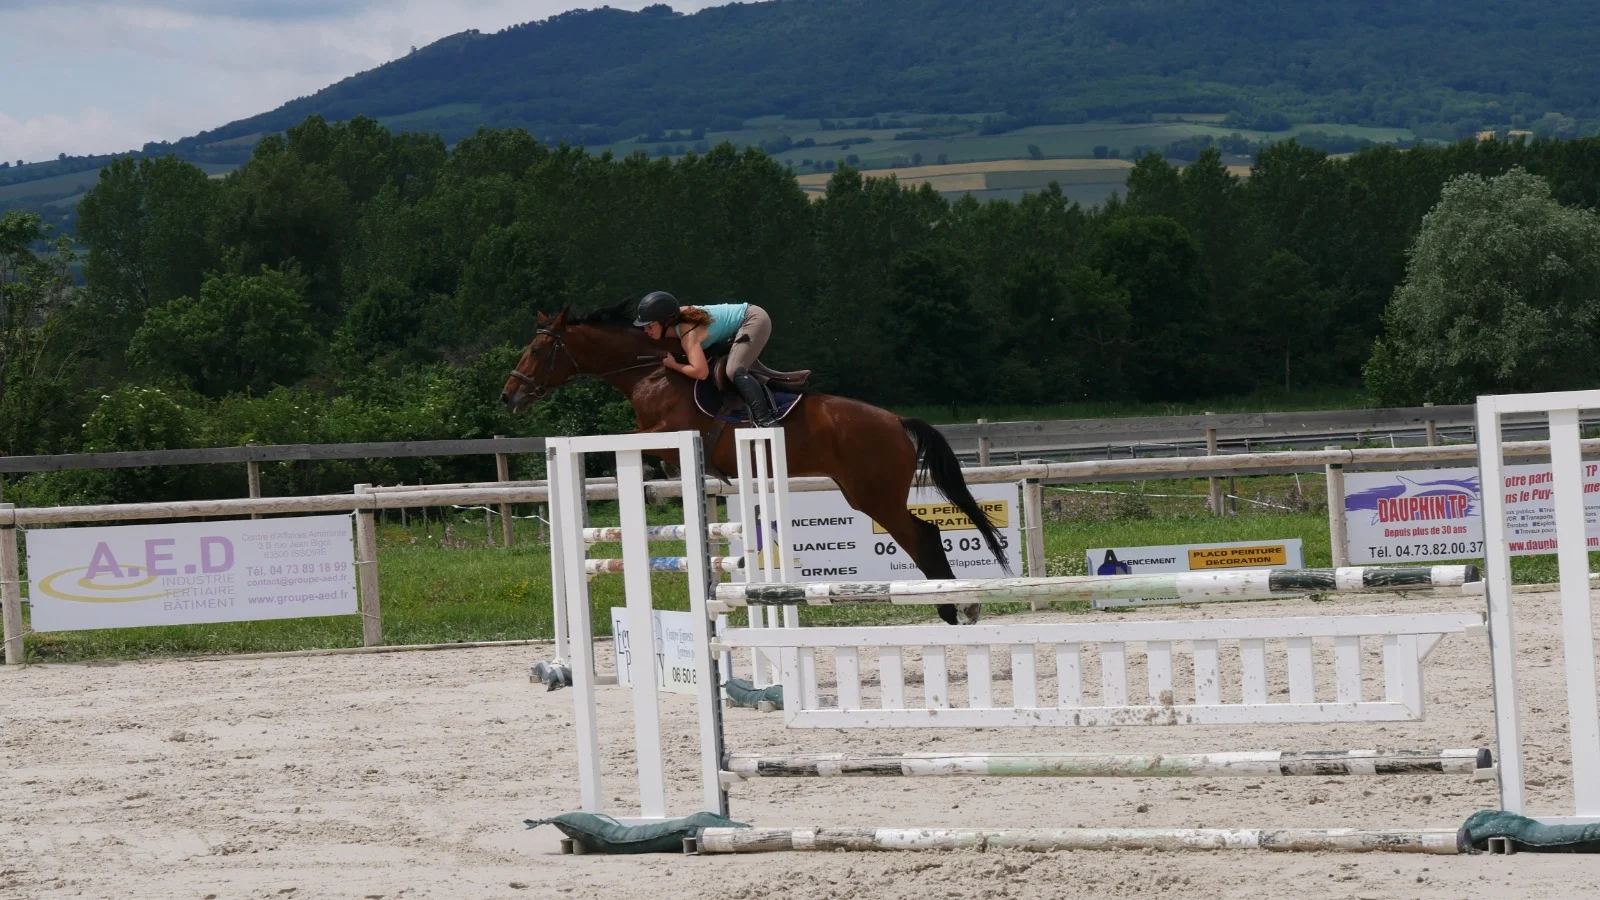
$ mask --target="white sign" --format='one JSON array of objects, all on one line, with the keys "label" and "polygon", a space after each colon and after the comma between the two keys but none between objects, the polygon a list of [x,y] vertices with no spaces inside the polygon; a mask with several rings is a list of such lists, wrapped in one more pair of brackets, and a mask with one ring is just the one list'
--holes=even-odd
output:
[{"label": "white sign", "polygon": [[40,632],[344,615],[357,613],[351,517],[339,515],[258,520],[30,530],[26,535],[33,629]]},{"label": "white sign", "polygon": [[[1480,473],[1477,468],[1454,468],[1422,471],[1358,473],[1346,474],[1345,517],[1350,558],[1353,564],[1415,562],[1475,558],[1483,556]],[[1511,556],[1554,554],[1556,547],[1551,469],[1548,464],[1505,466],[1503,485]],[[1590,550],[1600,549],[1600,465],[1585,461],[1583,475],[1587,542]]]},{"label": "white sign", "polygon": [[[658,690],[667,693],[695,694],[698,684],[698,669],[695,663],[695,640],[692,614],[688,612],[653,610],[654,629],[653,646],[648,650],[656,665]],[[628,627],[626,607],[612,607],[610,611],[619,685],[629,686],[633,685],[632,668],[637,658],[646,652],[646,648],[638,648],[633,641]]]},{"label": "white sign", "polygon": [[[839,491],[797,492],[790,495],[790,551],[797,580],[813,582],[848,580],[910,580],[924,577],[908,553],[870,517],[852,508]],[[956,578],[1006,578],[1006,574],[971,521],[931,487],[912,490],[907,505],[919,518],[936,523],[952,570]],[[972,484],[971,492],[999,532],[1014,574],[1020,573],[1021,565],[1015,549],[1019,547],[1019,492],[1016,484]],[[730,516],[737,522],[739,504],[730,502]],[[732,553],[743,553],[742,543],[731,540]],[[734,580],[745,580],[741,572]]]},{"label": "white sign", "polygon": [[1205,571],[1245,568],[1303,568],[1302,542],[1299,538],[1286,540],[1087,549],[1086,554],[1088,572],[1092,575],[1141,574]]},{"label": "white sign", "polygon": [[[1303,568],[1302,540],[1298,539],[1285,540],[1109,548],[1092,548],[1085,551],[1088,573],[1094,575],[1145,574],[1224,570],[1246,568]],[[1096,610],[1161,603],[1179,599],[1175,596],[1153,596],[1139,599],[1096,600],[1093,604]]]}]

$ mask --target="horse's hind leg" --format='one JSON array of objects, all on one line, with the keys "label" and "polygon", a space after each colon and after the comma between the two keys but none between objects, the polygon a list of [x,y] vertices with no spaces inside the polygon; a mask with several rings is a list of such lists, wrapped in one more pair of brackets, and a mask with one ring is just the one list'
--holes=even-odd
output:
[{"label": "horse's hind leg", "polygon": [[[883,527],[911,557],[925,580],[946,580],[955,578],[943,546],[941,533],[936,525],[915,517],[907,510],[903,499],[897,504],[876,497],[862,498],[853,495],[841,481],[840,486],[845,497],[852,507],[866,514]],[[980,610],[979,604],[952,605],[939,603],[937,610],[941,618],[949,624],[972,624],[978,621]]]}]

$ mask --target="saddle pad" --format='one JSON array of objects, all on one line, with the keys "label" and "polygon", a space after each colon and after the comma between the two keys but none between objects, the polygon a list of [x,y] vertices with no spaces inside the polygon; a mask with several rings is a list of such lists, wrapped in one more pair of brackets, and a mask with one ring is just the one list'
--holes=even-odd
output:
[{"label": "saddle pad", "polygon": [[[733,424],[746,424],[749,420],[748,410],[742,407],[726,415],[721,414],[722,395],[710,378],[696,382],[694,397],[697,406],[702,413],[724,423]],[[781,421],[796,408],[804,395],[773,391],[776,419]]]}]

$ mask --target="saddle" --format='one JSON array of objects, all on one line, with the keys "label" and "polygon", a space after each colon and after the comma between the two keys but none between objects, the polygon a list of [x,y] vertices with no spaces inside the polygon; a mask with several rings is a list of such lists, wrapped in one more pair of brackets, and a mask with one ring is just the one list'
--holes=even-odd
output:
[{"label": "saddle", "polygon": [[[750,420],[747,405],[732,383],[730,374],[727,370],[728,358],[725,351],[707,359],[712,373],[709,377],[697,383],[694,391],[695,401],[700,411],[721,423],[742,425]],[[785,372],[772,369],[757,361],[749,371],[765,389],[777,420],[781,421],[798,405],[806,389],[811,370]]]}]

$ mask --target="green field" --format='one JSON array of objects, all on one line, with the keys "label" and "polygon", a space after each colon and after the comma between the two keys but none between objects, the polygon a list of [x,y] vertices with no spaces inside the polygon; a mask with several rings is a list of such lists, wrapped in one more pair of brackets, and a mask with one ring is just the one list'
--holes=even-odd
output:
[{"label": "green field", "polygon": [[[44,205],[60,205],[50,202],[78,196],[96,184],[99,178],[100,170],[85,171],[14,184],[0,186],[0,203],[16,201],[37,201]],[[221,174],[232,170],[235,166],[214,164],[196,164],[209,174]]]},{"label": "green field", "polygon": [[[1046,157],[1090,158],[1098,146],[1105,146],[1127,157],[1138,147],[1160,149],[1173,142],[1205,134],[1218,139],[1236,133],[1254,142],[1282,140],[1312,131],[1384,142],[1416,139],[1412,131],[1325,123],[1304,123],[1280,133],[1224,128],[1220,123],[1221,116],[1164,114],[1164,120],[1138,124],[1102,123],[1038,126],[998,135],[979,135],[980,116],[971,118],[971,127],[939,139],[894,141],[896,134],[917,130],[910,127],[873,130],[848,129],[822,130],[817,119],[790,120],[773,117],[751,120],[743,131],[709,132],[704,139],[711,146],[727,140],[739,145],[758,144],[786,136],[795,142],[814,139],[820,146],[785,150],[775,156],[798,169],[807,158],[817,163],[858,155],[864,167],[887,167],[920,153],[924,164],[933,164],[942,153],[950,163],[1027,158],[1032,144]],[[653,155],[660,144],[693,146],[694,141],[678,140],[650,143],[625,142],[591,147],[594,152],[609,150],[620,156],[642,150]],[[847,148],[820,145],[872,137],[871,143],[857,143]],[[922,117],[912,114],[901,114],[908,123]]]},{"label": "green field", "polygon": [[[534,522],[518,521],[518,543],[513,549],[486,546],[482,514],[452,514],[449,546],[436,516],[428,532],[413,518],[409,530],[392,521],[380,523],[378,568],[385,642],[391,645],[551,638],[552,628],[548,546],[538,542]],[[1218,518],[1204,512],[1205,480],[1077,485],[1046,489],[1045,505],[1047,574],[1085,574],[1084,550],[1093,547],[1300,538],[1308,567],[1331,564],[1322,478],[1304,475],[1232,479],[1230,491],[1238,495],[1237,514]],[[38,662],[225,654],[360,646],[362,631],[359,616],[42,634],[29,636],[28,659]],[[923,607],[849,607],[809,609],[806,620],[818,624],[878,624],[928,621],[932,612]],[[592,580],[596,634],[609,633],[609,607],[622,604],[621,578],[605,577]],[[658,608],[687,609],[686,582],[682,575],[652,575]],[[1513,570],[1518,583],[1554,581],[1556,573],[1554,556],[1514,559]],[[671,504],[649,510],[652,523],[682,522],[681,508]],[[593,523],[616,524],[615,504],[595,504]],[[682,545],[652,544],[654,555],[681,555]],[[592,548],[594,557],[621,555],[616,544]],[[1051,607],[1060,611],[1087,611],[1084,603],[1059,603]],[[1025,607],[986,606],[989,617]]]},{"label": "green field", "polygon": [[[1312,131],[1384,142],[1415,139],[1412,131],[1323,123],[1306,123],[1275,133],[1224,128],[1219,114],[1154,113],[1151,122],[1134,124],[1111,122],[1038,126],[998,135],[978,134],[984,114],[963,114],[963,124],[929,127],[939,137],[915,140],[894,140],[900,134],[919,130],[910,124],[929,116],[904,112],[880,115],[880,121],[896,117],[906,123],[903,127],[872,129],[846,128],[822,129],[820,120],[765,117],[748,120],[743,130],[706,133],[704,143],[711,147],[726,141],[742,147],[787,138],[796,142],[813,139],[819,146],[787,149],[773,155],[800,174],[824,174],[825,164],[856,156],[860,166],[868,170],[911,165],[919,157],[922,165],[934,165],[943,155],[948,163],[989,162],[1027,162],[1034,146],[1044,158],[1089,159],[1102,146],[1127,159],[1139,148],[1160,150],[1173,142],[1202,135],[1220,138],[1236,133],[1252,141],[1279,140]],[[1041,190],[1054,179],[1070,199],[1085,205],[1099,204],[1125,187],[1125,173],[1091,172],[1058,173],[1042,178],[1024,171],[989,172],[986,187],[939,191],[952,198],[968,194],[981,199],[1012,199]],[[98,179],[98,171],[88,171],[0,187],[0,203],[56,211],[71,208]],[[485,111],[476,104],[457,103],[379,119],[390,130],[434,130],[444,123],[465,127],[482,120]],[[685,138],[645,143],[630,141],[588,147],[589,152],[624,156],[641,151],[654,156],[662,144],[691,151],[698,142]],[[264,136],[256,133],[209,146],[236,146],[255,142]],[[206,163],[200,166],[210,175],[231,172],[233,165]]]}]

